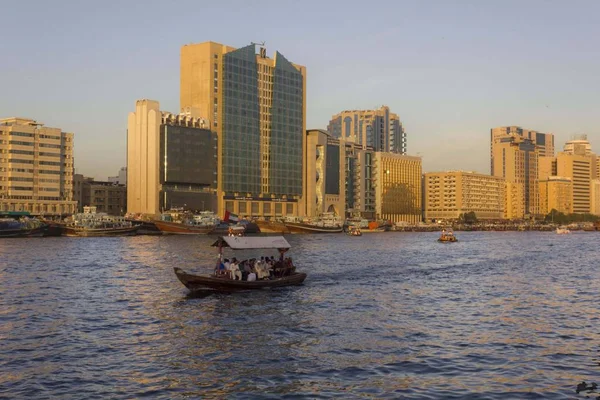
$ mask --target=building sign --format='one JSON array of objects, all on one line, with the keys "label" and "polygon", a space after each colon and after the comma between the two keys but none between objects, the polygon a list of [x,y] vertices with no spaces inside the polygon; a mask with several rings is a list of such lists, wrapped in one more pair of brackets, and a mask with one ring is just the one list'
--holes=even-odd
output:
[{"label": "building sign", "polygon": [[283,198],[256,197],[250,196],[240,196],[224,195],[223,198],[225,200],[230,200],[253,201],[276,202],[295,202],[299,201],[297,199]]}]

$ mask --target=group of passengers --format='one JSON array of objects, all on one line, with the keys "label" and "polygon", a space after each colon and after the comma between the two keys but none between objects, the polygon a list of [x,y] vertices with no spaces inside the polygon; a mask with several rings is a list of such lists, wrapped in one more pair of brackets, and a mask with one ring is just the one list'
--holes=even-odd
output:
[{"label": "group of passengers", "polygon": [[218,261],[215,271],[215,275],[224,277],[235,280],[251,281],[273,279],[290,275],[295,272],[291,257],[281,258],[277,260],[272,256],[266,256],[259,259],[251,258],[253,259],[239,261],[234,257],[230,260],[226,258]]}]

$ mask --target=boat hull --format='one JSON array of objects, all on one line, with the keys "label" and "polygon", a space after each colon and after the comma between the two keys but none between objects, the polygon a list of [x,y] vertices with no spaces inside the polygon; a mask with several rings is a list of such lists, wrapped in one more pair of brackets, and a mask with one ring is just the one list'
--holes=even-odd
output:
[{"label": "boat hull", "polygon": [[122,236],[130,236],[136,234],[139,226],[126,227],[120,228],[104,228],[96,229],[76,228],[68,226],[64,228],[66,236],[75,237],[99,237]]},{"label": "boat hull", "polygon": [[28,237],[39,237],[44,236],[44,226],[36,228],[30,229],[20,229],[0,230],[0,238],[5,238]]},{"label": "boat hull", "polygon": [[284,223],[275,221],[257,220],[256,223],[260,229],[260,233],[274,233],[287,234],[291,232]]},{"label": "boat hull", "polygon": [[291,233],[339,233],[343,232],[343,226],[335,227],[324,227],[307,224],[301,223],[290,223],[286,222],[285,225]]},{"label": "boat hull", "polygon": [[170,222],[162,221],[153,221],[156,227],[164,234],[194,235],[205,235],[210,233],[214,230],[215,226],[199,226],[187,225],[179,223]]},{"label": "boat hull", "polygon": [[175,266],[174,271],[177,277],[183,285],[191,291],[200,290],[205,290],[209,289],[219,291],[254,290],[299,285],[302,284],[306,277],[306,273],[295,273],[289,276],[268,280],[250,281],[244,281],[234,280],[223,277],[218,277],[206,274],[200,275],[189,274]]}]

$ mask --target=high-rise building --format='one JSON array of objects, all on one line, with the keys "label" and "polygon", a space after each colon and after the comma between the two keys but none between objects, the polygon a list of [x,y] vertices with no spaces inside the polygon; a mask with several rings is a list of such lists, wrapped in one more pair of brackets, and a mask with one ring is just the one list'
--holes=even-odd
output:
[{"label": "high-rise building", "polygon": [[317,216],[325,212],[334,212],[343,217],[360,217],[370,219],[375,219],[374,155],[372,150],[365,150],[360,146],[354,143],[334,138],[327,131],[319,130],[307,130],[307,148],[305,152],[307,158],[306,203],[306,216]]},{"label": "high-rise building", "polygon": [[590,186],[592,178],[593,162],[591,156],[587,155],[571,154],[560,152],[556,156],[557,172],[558,176],[571,178],[572,182],[572,213],[588,213],[591,211],[590,200]]},{"label": "high-rise building", "polygon": [[507,186],[506,196],[518,195],[518,198],[510,198],[506,201],[509,219],[518,219],[539,214],[538,156],[534,142],[519,135],[507,135],[494,138],[492,160],[492,175],[502,177],[511,187]]},{"label": "high-rise building", "polygon": [[446,172],[432,172],[424,174],[424,187],[425,197],[424,212],[426,221],[441,219],[458,219],[461,214],[474,212],[478,219],[504,219],[505,193],[505,183],[503,178],[471,172],[461,171],[448,171]]},{"label": "high-rise building", "polygon": [[216,211],[217,151],[217,135],[211,131],[207,120],[184,114],[175,114],[159,111],[159,102],[151,100],[137,100],[135,112],[129,113],[127,137],[127,213],[156,214],[172,208],[181,207],[188,209]]},{"label": "high-rise building", "polygon": [[294,215],[301,215],[304,209],[303,186],[305,167],[303,153],[305,147],[306,103],[306,67],[292,63],[277,51],[272,59],[267,57],[266,48],[260,47],[258,55],[254,44],[239,49],[212,42],[184,45],[181,50],[181,78],[180,105],[182,109],[211,120],[211,128],[219,136],[218,167],[218,186],[219,212],[228,211],[245,215],[264,216],[273,215],[273,210],[284,204],[286,209],[291,208]]},{"label": "high-rise building", "polygon": [[393,153],[374,152],[375,195],[376,217],[396,223],[400,222],[417,223],[422,220],[422,187],[421,183],[422,171],[421,158]]},{"label": "high-rise building", "polygon": [[564,214],[569,214],[573,212],[572,203],[572,178],[556,176],[549,176],[539,181],[540,191],[540,213],[547,216],[553,209]]},{"label": "high-rise building", "polygon": [[492,127],[490,137],[491,175],[500,176],[494,172],[494,147],[500,138],[513,137],[519,137],[525,139],[529,139],[535,146],[538,156],[543,157],[554,157],[554,135],[548,132],[548,134],[526,129],[516,126],[508,126],[493,128]]},{"label": "high-rise building", "polygon": [[76,201],[73,201],[73,134],[64,132],[58,128],[45,127],[32,119],[14,118],[0,119],[0,211],[27,211],[36,215],[57,215],[72,214],[76,209]]},{"label": "high-rise building", "polygon": [[334,137],[358,144],[365,148],[372,148],[374,151],[407,154],[406,133],[400,120],[397,114],[391,113],[388,106],[383,106],[379,109],[373,110],[351,110],[343,111],[333,116],[330,121],[327,129]]}]

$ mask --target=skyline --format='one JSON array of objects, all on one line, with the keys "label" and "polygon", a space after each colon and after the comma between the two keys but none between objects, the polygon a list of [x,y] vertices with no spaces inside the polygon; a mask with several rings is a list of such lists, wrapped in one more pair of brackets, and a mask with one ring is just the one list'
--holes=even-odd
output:
[{"label": "skyline", "polygon": [[[523,5],[513,1],[496,4],[472,4],[468,2],[382,3],[382,12],[365,17],[364,6],[354,2],[327,4],[308,2],[300,8],[295,3],[259,2],[266,7],[251,6],[238,2],[200,7],[190,1],[179,2],[177,9],[152,1],[136,5],[111,2],[79,8],[76,2],[63,1],[53,5],[34,2],[37,10],[30,14],[31,4],[3,6],[5,29],[13,40],[1,42],[0,82],[4,96],[0,96],[0,117],[26,117],[75,134],[75,165],[78,173],[104,180],[126,165],[127,114],[135,108],[135,100],[146,98],[159,101],[163,110],[179,112],[179,56],[182,45],[210,41],[240,47],[265,40],[269,58],[276,50],[307,68],[307,129],[325,129],[331,117],[344,110],[376,108],[385,104],[398,115],[407,132],[408,155],[423,156],[423,172],[466,169],[489,175],[489,134],[492,127],[514,125],[554,135],[557,153],[573,134],[587,134],[594,151],[600,146],[600,131],[597,126],[600,59],[593,38],[600,36],[599,19],[600,3],[582,1],[569,5],[551,1],[532,1]],[[283,17],[293,15],[292,23]]]}]

